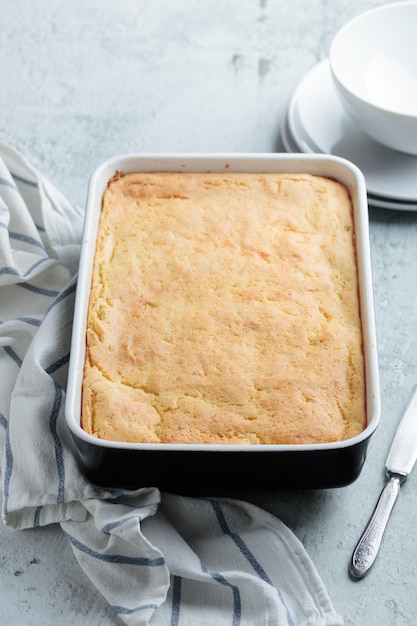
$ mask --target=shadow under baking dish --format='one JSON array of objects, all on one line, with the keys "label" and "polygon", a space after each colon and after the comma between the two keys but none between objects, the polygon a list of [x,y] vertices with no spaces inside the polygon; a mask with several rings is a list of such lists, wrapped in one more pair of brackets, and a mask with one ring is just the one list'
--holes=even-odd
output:
[{"label": "shadow under baking dish", "polygon": [[[241,489],[259,490],[270,489],[315,489],[341,487],[350,484],[359,476],[366,458],[367,449],[380,420],[380,398],[370,259],[367,198],[364,178],[359,169],[348,161],[334,156],[311,154],[221,154],[217,155],[126,155],[113,158],[97,168],[90,179],[75,306],[66,403],[66,419],[76,444],[82,468],[87,478],[93,483],[110,488],[158,487],[162,490],[186,494],[204,494]],[[85,333],[96,236],[103,194],[109,181],[117,171],[128,172],[138,171],[277,172],[308,173],[337,179],[348,188],[353,204],[362,327],[365,360],[367,425],[362,433],[348,440],[325,444],[291,445],[141,444],[100,440],[86,433],[81,427],[81,399],[85,349]]]}]

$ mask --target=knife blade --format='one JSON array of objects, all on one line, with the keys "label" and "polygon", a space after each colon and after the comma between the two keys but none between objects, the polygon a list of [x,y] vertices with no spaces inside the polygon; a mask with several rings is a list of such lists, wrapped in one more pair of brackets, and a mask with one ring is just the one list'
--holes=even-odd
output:
[{"label": "knife blade", "polygon": [[355,580],[361,579],[368,574],[376,559],[387,524],[401,487],[412,470],[417,458],[417,388],[416,388],[405,410],[393,439],[387,458],[385,466],[388,480],[381,493],[373,513],[366,527],[353,552],[349,570],[351,577]]}]

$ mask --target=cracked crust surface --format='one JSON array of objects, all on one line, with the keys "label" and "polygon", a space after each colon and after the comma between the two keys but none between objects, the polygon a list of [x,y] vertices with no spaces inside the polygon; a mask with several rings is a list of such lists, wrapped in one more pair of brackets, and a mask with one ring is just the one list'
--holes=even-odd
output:
[{"label": "cracked crust surface", "polygon": [[116,176],[105,191],[97,241],[87,328],[87,352],[83,385],[82,426],[87,432],[106,440],[154,443],[230,443],[234,444],[311,443],[343,440],[359,433],[366,426],[364,365],[351,202],[346,188],[335,180],[304,174],[247,174],[136,173]]}]

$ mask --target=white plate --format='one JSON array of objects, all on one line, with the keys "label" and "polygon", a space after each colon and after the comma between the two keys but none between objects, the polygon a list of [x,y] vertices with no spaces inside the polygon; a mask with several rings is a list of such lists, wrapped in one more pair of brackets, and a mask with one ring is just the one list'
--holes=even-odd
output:
[{"label": "white plate", "polygon": [[286,131],[299,151],[325,153],[346,158],[357,165],[365,175],[368,193],[374,200],[387,208],[397,208],[407,210],[417,210],[417,157],[394,151],[374,141],[357,128],[344,111],[340,103],[333,84],[328,60],[326,59],[310,70],[297,87],[291,99],[287,114],[287,127]]},{"label": "white plate", "polygon": [[[316,147],[307,145],[306,142],[298,138],[293,137],[288,122],[288,116],[286,116],[283,121],[281,128],[281,139],[283,146],[288,153],[321,153]],[[367,193],[369,205],[380,208],[387,209],[410,211],[414,211],[417,210],[417,202],[405,202],[386,199],[369,193]]]}]

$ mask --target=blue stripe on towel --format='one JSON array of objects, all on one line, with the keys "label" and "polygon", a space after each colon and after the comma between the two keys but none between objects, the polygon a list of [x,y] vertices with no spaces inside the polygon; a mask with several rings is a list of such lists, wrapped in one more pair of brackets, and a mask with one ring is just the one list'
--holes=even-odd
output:
[{"label": "blue stripe on towel", "polygon": [[25,273],[24,275],[25,277],[27,276],[35,269],[39,266],[46,262],[51,262],[52,259],[49,257],[43,257],[35,262]]},{"label": "blue stripe on towel", "polygon": [[143,557],[134,557],[126,555],[116,554],[104,554],[97,551],[82,543],[66,531],[64,531],[66,535],[73,547],[87,555],[98,560],[110,563],[133,565],[149,567],[156,567],[165,565],[165,561],[163,557],[154,558],[154,559]]},{"label": "blue stripe on towel", "polygon": [[[5,451],[6,463],[4,475],[3,488],[3,512],[6,516],[8,513],[8,509],[9,491],[11,478],[13,467],[13,456],[11,448],[9,434],[8,430],[6,430]],[[6,418],[0,413],[0,423],[3,427],[7,429],[8,424]]]},{"label": "blue stripe on towel", "polygon": [[233,541],[243,555],[251,565],[259,577],[264,581],[271,585],[272,583],[265,571],[242,539],[241,536],[236,533],[232,532],[226,521],[221,504],[217,501],[211,501],[211,504],[215,513],[220,527],[224,534],[228,535]]},{"label": "blue stripe on towel", "polygon": [[5,274],[18,276],[22,278],[26,277],[35,269],[40,265],[46,262],[50,262],[52,260],[48,257],[44,257],[39,259],[34,263],[22,274],[13,267],[7,266],[0,268],[0,274]]},{"label": "blue stripe on towel", "polygon": [[7,266],[3,266],[5,267],[0,268],[0,274],[13,275],[21,276],[21,275],[15,268]]},{"label": "blue stripe on towel", "polygon": [[46,252],[46,250],[44,244],[39,240],[24,234],[15,232],[9,230],[9,237],[17,241],[21,241],[30,245],[32,245],[41,249]]},{"label": "blue stripe on towel", "polygon": [[20,368],[22,364],[22,360],[13,349],[11,346],[3,346],[4,351],[5,351],[12,360],[13,360]]},{"label": "blue stripe on towel", "polygon": [[[220,502],[216,501],[210,501],[217,518],[220,527],[223,532],[230,537],[241,552],[251,565],[260,578],[269,584],[273,586],[273,584],[256,558],[247,546],[241,537],[241,536],[233,532],[228,525],[222,508]],[[288,626],[296,626],[291,616],[281,591],[277,588],[277,592],[282,603],[287,613],[287,620]]]},{"label": "blue stripe on towel", "polygon": [[54,381],[55,393],[54,401],[50,418],[50,429],[53,438],[55,451],[55,457],[58,474],[58,486],[57,503],[59,504],[64,502],[65,498],[65,471],[63,449],[62,443],[57,433],[57,422],[63,398],[63,392],[61,387]]},{"label": "blue stripe on towel", "polygon": [[[39,319],[26,316],[16,317],[13,321],[18,322],[22,322],[22,323],[30,325],[39,327],[42,323]],[[0,320],[0,324],[2,324],[7,323],[3,320]]]},{"label": "blue stripe on towel", "polygon": [[41,320],[38,320],[40,319],[29,317],[24,316],[16,318],[16,321],[24,322],[24,323],[35,326],[40,326],[41,324]]},{"label": "blue stripe on towel", "polygon": [[135,514],[134,515],[130,515],[118,520],[114,522],[109,523],[105,525],[101,528],[101,531],[106,534],[110,534],[113,529],[121,526],[127,522],[133,519],[138,521],[142,521],[143,517],[141,515]]},{"label": "blue stripe on towel", "polygon": [[[9,230],[9,225],[3,222],[0,222],[0,227],[8,231],[9,238],[16,241],[20,241],[29,245],[39,248],[46,253],[46,249],[42,241],[30,236],[12,231]],[[37,229],[40,230],[42,229]]]},{"label": "blue stripe on towel", "polygon": [[50,365],[46,370],[47,373],[51,375],[52,374],[63,366],[66,365],[69,361],[70,354],[69,353],[63,356],[55,362]]},{"label": "blue stripe on towel", "polygon": [[35,181],[30,180],[24,177],[12,173],[12,175],[13,179],[19,182],[35,188],[38,188],[38,183]]},{"label": "blue stripe on towel", "polygon": [[34,528],[38,528],[40,525],[40,517],[43,506],[37,506],[35,512],[33,526]]},{"label": "blue stripe on towel", "polygon": [[43,295],[49,297],[57,297],[59,294],[59,292],[35,286],[30,284],[24,283],[18,283],[16,286],[23,288],[38,294],[39,295]]},{"label": "blue stripe on towel", "polygon": [[179,622],[180,611],[181,597],[181,590],[182,578],[179,576],[173,576],[173,588],[172,586],[173,591],[172,610],[170,626],[178,626]]},{"label": "blue stripe on towel", "polygon": [[4,186],[9,187],[17,191],[18,191],[17,186],[8,180],[3,178],[0,178],[0,185]]},{"label": "blue stripe on towel", "polygon": [[61,302],[67,297],[75,293],[77,284],[75,280],[74,283],[71,284],[61,292],[60,292],[54,300],[49,307],[47,311],[49,314],[49,311],[53,309],[55,306]]},{"label": "blue stripe on towel", "polygon": [[233,600],[233,607],[232,626],[239,626],[241,622],[241,599],[240,592],[239,588],[231,583],[221,574],[217,572],[211,572],[201,563],[202,570],[207,573],[215,580],[220,584],[228,587],[232,590]]},{"label": "blue stripe on towel", "polygon": [[131,608],[124,607],[115,605],[110,605],[110,608],[118,614],[125,615],[129,615],[143,610],[152,609],[154,610],[158,608],[158,605],[154,604],[145,604],[137,607]]}]

